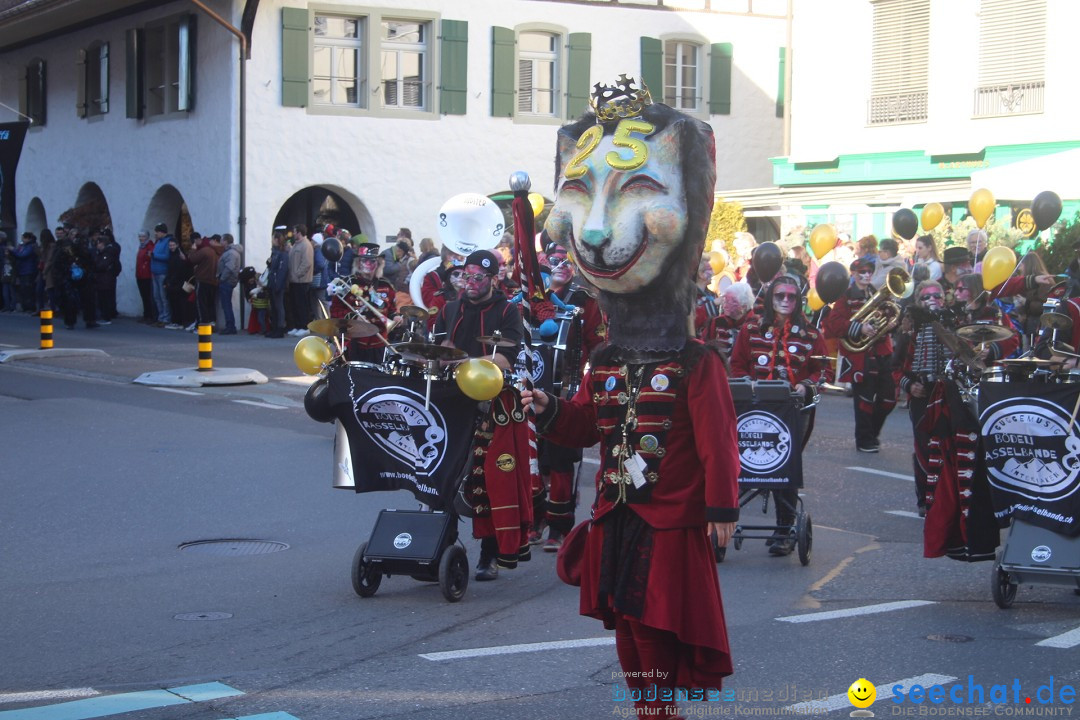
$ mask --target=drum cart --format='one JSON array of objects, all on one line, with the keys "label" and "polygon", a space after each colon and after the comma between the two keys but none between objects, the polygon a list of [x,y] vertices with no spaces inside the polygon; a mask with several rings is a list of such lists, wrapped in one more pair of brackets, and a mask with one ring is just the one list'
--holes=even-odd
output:
[{"label": "drum cart", "polygon": [[992,569],[991,586],[992,596],[996,605],[1003,610],[1011,607],[1015,599],[1019,584],[1059,585],[1073,588],[1074,593],[1080,594],[1080,536],[1069,537],[1015,518],[1010,525],[1005,544],[998,553]]},{"label": "drum cart", "polygon": [[[738,551],[746,540],[773,540],[779,535],[785,535],[794,540],[799,561],[805,567],[810,561],[813,538],[812,518],[805,509],[802,497],[798,497],[794,509],[795,521],[792,525],[738,523],[731,539],[734,549]],[[794,404],[798,410],[797,417],[802,418],[802,413],[810,411],[818,402],[817,398],[803,406],[799,396],[791,392],[789,383],[782,380],[771,380],[752,382],[748,377],[729,380],[736,414],[741,420],[748,412],[762,407],[762,403],[773,403]],[[743,477],[744,473],[740,473],[739,484],[739,504],[742,509],[758,498],[762,499],[762,514],[769,513],[770,490],[788,490],[802,487],[801,462],[798,477],[785,484],[755,482],[753,477]],[[801,453],[803,442],[801,422],[789,428],[790,436],[789,440],[792,451]],[[715,547],[717,562],[723,562],[724,554]],[[776,502],[788,502],[779,497]]]}]

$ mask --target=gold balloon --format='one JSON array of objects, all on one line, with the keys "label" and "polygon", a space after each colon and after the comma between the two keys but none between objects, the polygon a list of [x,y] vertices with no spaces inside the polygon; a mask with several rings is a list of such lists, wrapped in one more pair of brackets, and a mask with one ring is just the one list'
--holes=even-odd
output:
[{"label": "gold balloon", "polygon": [[924,231],[929,232],[938,226],[944,217],[944,207],[939,203],[933,202],[927,204],[923,209],[921,215],[921,224]]},{"label": "gold balloon", "polygon": [[294,349],[294,361],[302,373],[309,375],[318,375],[333,358],[333,351],[330,345],[321,338],[313,336],[305,336],[299,340]]},{"label": "gold balloon", "polygon": [[830,251],[835,248],[837,237],[837,231],[833,225],[825,223],[815,226],[811,233],[809,243],[816,260],[820,260]]},{"label": "gold balloon", "polygon": [[486,401],[495,398],[501,391],[503,387],[503,372],[493,361],[483,358],[473,358],[460,363],[455,371],[455,380],[459,388],[467,396],[478,401]]},{"label": "gold balloon", "polygon": [[968,208],[969,212],[976,222],[978,228],[982,229],[994,211],[996,203],[994,196],[989,190],[982,188],[973,192],[968,202]]},{"label": "gold balloon", "polygon": [[1017,261],[1015,253],[1010,248],[1003,246],[996,246],[987,251],[982,261],[981,273],[983,280],[983,286],[988,290],[992,290],[1006,281],[1013,273],[1016,267]]},{"label": "gold balloon", "polygon": [[726,261],[722,253],[714,251],[709,253],[708,252],[709,261],[708,259],[709,264],[712,269],[714,276],[720,274],[726,266]]},{"label": "gold balloon", "polygon": [[807,302],[812,312],[813,311],[820,310],[825,304],[815,288],[811,288],[808,293],[807,298]]},{"label": "gold balloon", "polygon": [[539,216],[542,212],[545,206],[545,199],[540,193],[532,192],[528,194],[527,198],[533,212],[534,218]]}]

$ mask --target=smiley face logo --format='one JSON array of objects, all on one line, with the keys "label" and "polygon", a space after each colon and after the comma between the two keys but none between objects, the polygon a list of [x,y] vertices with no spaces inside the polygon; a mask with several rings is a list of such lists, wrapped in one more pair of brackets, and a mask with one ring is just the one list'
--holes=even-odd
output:
[{"label": "smiley face logo", "polygon": [[876,698],[876,689],[874,685],[864,678],[860,678],[849,687],[847,694],[849,700],[854,707],[862,709],[866,708],[873,704]]}]

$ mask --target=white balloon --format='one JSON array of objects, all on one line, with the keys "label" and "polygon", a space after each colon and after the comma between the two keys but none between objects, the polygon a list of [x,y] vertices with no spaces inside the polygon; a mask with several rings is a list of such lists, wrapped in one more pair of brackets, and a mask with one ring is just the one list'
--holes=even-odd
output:
[{"label": "white balloon", "polygon": [[409,287],[409,291],[412,298],[413,304],[418,306],[426,310],[428,309],[423,300],[421,293],[423,281],[427,274],[438,268],[441,262],[441,257],[436,256],[428,259],[419,264],[414,269],[410,278]]},{"label": "white balloon", "polygon": [[491,250],[498,244],[507,228],[502,211],[496,203],[488,197],[478,193],[464,193],[455,196],[446,201],[440,209],[437,221],[438,232],[443,246],[460,255],[467,256],[478,249]]}]

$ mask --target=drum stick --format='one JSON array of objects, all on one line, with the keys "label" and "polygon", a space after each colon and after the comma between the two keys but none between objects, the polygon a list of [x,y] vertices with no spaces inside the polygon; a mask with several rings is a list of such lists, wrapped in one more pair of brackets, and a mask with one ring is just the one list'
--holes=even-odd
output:
[{"label": "drum stick", "polygon": [[1080,394],[1078,394],[1077,400],[1072,411],[1072,414],[1070,418],[1069,429],[1070,434],[1074,433],[1073,432],[1074,422],[1076,418],[1077,414],[1080,409]]}]

